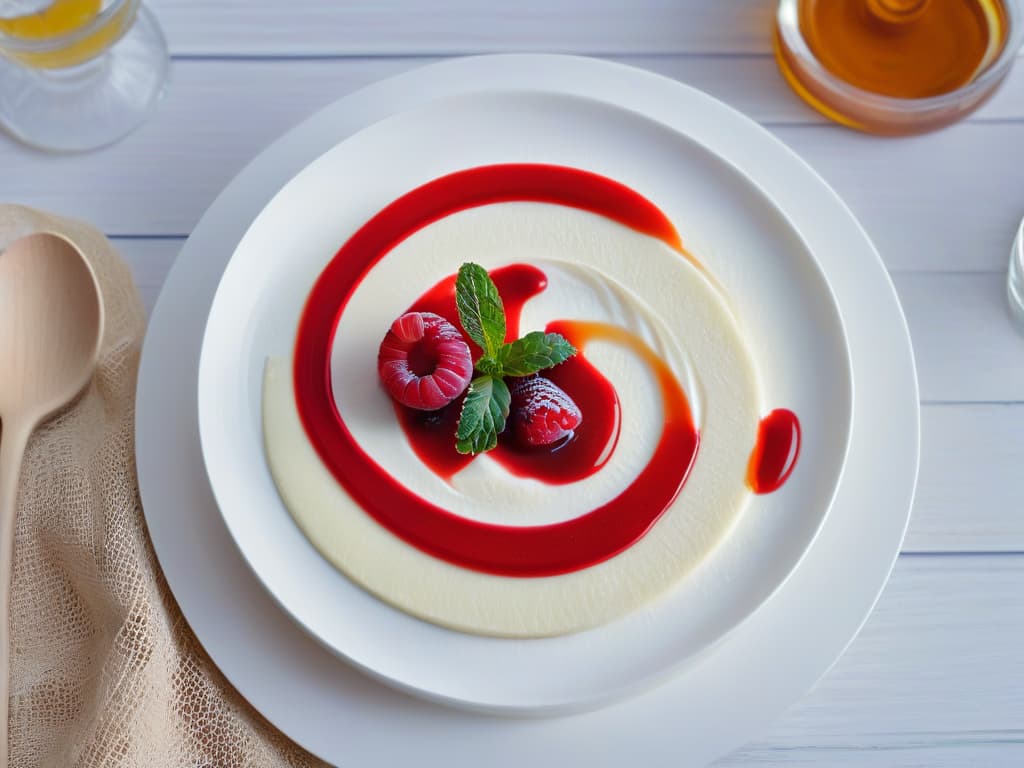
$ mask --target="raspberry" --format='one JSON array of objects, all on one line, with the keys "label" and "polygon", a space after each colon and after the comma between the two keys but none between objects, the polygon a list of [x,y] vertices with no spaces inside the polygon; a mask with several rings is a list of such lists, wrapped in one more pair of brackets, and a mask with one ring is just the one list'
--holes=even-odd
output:
[{"label": "raspberry", "polygon": [[466,390],[473,374],[473,363],[469,347],[458,330],[441,316],[432,313],[410,312],[396,319],[380,345],[378,357],[378,372],[387,391],[398,402],[411,408],[428,411],[440,409],[457,398]]},{"label": "raspberry", "polygon": [[534,446],[548,445],[572,437],[574,431],[582,421],[582,415],[579,408],[569,395],[547,378],[535,375],[511,380],[511,424],[514,434],[521,442]]}]

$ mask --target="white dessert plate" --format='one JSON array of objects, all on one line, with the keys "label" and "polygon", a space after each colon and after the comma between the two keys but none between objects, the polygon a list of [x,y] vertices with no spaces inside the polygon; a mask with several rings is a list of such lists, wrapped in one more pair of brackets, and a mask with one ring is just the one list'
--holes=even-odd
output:
[{"label": "white dessert plate", "polygon": [[[865,620],[893,565],[909,516],[918,459],[917,387],[907,329],[889,279],[869,240],[840,200],[799,158],[755,124],[711,98],[675,82],[645,72],[594,60],[547,56],[501,56],[447,62],[405,74],[349,96],[295,129],[252,163],[214,203],[184,248],[153,314],[140,369],[137,432],[140,487],[154,546],[180,606],[207,651],[239,691],[282,731],[325,759],[338,764],[391,765],[410,760],[427,765],[619,765],[642,756],[646,765],[701,765],[747,740],[808,689],[837,658]],[[519,88],[615,103],[662,123],[685,125],[685,135],[740,168],[785,214],[823,265],[842,313],[855,380],[854,421],[847,459],[834,503],[815,541],[788,579],[758,611],[658,687],[608,707],[571,717],[518,719],[488,717],[439,706],[394,692],[352,669],[289,620],[248,571],[217,511],[203,468],[196,420],[198,359],[206,318],[226,262],[258,214],[298,171],[346,137],[390,115],[458,94]]]},{"label": "white dessert plate", "polygon": [[[246,561],[278,602],[316,638],[363,669],[407,691],[476,710],[537,715],[595,706],[652,685],[745,619],[782,583],[811,543],[828,510],[842,470],[851,424],[852,392],[848,352],[839,314],[824,276],[794,227],[759,189],[724,158],[685,136],[686,125],[660,122],[604,101],[541,92],[493,91],[442,99],[392,116],[341,142],[292,179],[256,218],[227,267],[210,312],[199,370],[199,424],[207,472],[224,519]],[[696,569],[660,597],[627,616],[585,632],[540,639],[495,638],[457,632],[414,618],[365,592],[318,554],[290,517],[276,490],[264,456],[261,410],[262,375],[267,357],[289,357],[306,298],[315,280],[340,246],[369,218],[395,198],[435,177],[463,168],[511,161],[549,163],[591,170],[624,183],[654,202],[674,222],[686,246],[721,284],[734,309],[759,371],[767,408],[784,407],[797,412],[802,424],[802,452],[792,476],[778,492],[752,497],[731,533]],[[397,314],[444,273],[421,285],[394,286]],[[372,355],[361,362],[372,371],[376,361]],[[386,327],[365,332],[382,337]]]}]

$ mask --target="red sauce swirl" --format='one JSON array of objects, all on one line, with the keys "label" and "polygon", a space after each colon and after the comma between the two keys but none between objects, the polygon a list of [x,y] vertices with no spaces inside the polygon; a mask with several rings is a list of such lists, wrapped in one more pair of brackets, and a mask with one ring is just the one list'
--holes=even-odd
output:
[{"label": "red sauce swirl", "polygon": [[[601,562],[628,548],[648,531],[679,494],[695,458],[700,440],[684,392],[668,369],[646,345],[622,329],[601,324],[558,321],[547,329],[563,333],[583,352],[589,341],[599,338],[629,345],[651,366],[661,388],[666,414],[654,456],[628,487],[610,502],[572,520],[543,526],[501,526],[459,517],[419,497],[390,475],[357,444],[336,407],[330,370],[331,349],[341,314],[364,276],[390,249],[421,228],[445,216],[471,207],[509,201],[535,201],[574,207],[608,217],[628,227],[660,239],[685,255],[673,225],[656,206],[629,188],[604,177],[578,169],[538,164],[510,164],[475,168],[440,177],[400,197],[362,226],[342,247],[320,275],[309,296],[298,329],[293,373],[297,408],[306,433],[325,466],[363,510],[399,538],[429,554],[465,568],[506,576],[541,577],[576,571]],[[551,377],[573,397],[598,428],[569,455],[570,460],[553,464],[498,449],[493,456],[514,472],[556,482],[569,482],[593,471],[610,452],[608,441],[618,434],[618,402],[610,385],[582,356],[551,371]],[[416,449],[441,476],[453,475],[467,460],[450,450],[451,432],[442,427],[417,432]],[[542,287],[542,273],[519,264],[494,279],[503,281],[506,306],[518,306]],[[443,282],[420,300],[426,306],[449,300]],[[518,334],[518,313],[510,313],[510,334]],[[440,414],[440,422],[453,416]],[[438,314],[451,317],[450,309]]]}]

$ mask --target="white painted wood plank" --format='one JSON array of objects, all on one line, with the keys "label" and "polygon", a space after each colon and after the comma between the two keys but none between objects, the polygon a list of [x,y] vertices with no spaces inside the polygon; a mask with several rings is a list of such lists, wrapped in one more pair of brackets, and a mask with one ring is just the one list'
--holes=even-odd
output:
[{"label": "white painted wood plank", "polygon": [[444,54],[505,51],[554,51],[578,53],[621,53],[766,52],[771,50],[771,20],[774,3],[769,0],[543,0],[447,0],[443,3],[414,0],[375,0],[339,2],[316,0],[152,0],[151,5],[162,22],[173,52],[193,54]]},{"label": "white painted wood plank", "polygon": [[[809,766],[822,768],[1020,768],[1022,757],[1020,744],[1013,733],[983,731],[966,734],[956,733],[949,737],[925,731],[916,736],[908,734],[892,743],[877,744],[878,734],[859,735],[848,743],[753,749],[739,751],[734,757],[713,764],[719,768],[752,768],[756,766],[782,766],[786,768]],[[813,733],[808,733],[804,743],[813,740]]]},{"label": "white painted wood plank", "polygon": [[753,744],[715,765],[722,768],[759,765],[878,768],[959,768],[976,767],[1009,768],[1024,765],[1024,602],[1024,556],[902,556],[878,605],[856,640],[818,687]]},{"label": "white painted wood plank", "polygon": [[554,3],[543,0],[448,0],[443,4],[413,0],[372,0],[361,2],[327,2],[315,0],[149,0],[165,30],[172,52],[178,55],[241,55],[304,56],[345,55],[443,55],[527,51],[614,55],[645,54],[770,54],[775,0],[564,0]]},{"label": "white painted wood plank", "polygon": [[[260,150],[304,117],[355,88],[420,62],[416,60],[347,60],[268,62],[177,62],[169,95],[154,119],[120,144],[99,152],[77,156],[46,156],[0,137],[0,191],[4,198],[87,218],[109,232],[139,234],[186,234],[222,187]],[[859,135],[833,125],[777,126],[772,129],[822,173],[862,220],[891,269],[1002,269],[1015,226],[1024,212],[1024,122],[1006,124],[963,124],[934,135],[901,140],[887,140]],[[675,59],[657,62],[659,68],[713,90],[739,106],[741,101],[766,120],[778,116],[784,97],[802,110],[794,97],[731,78],[744,64],[735,60]],[[1018,106],[1024,111],[1024,79]]]},{"label": "white painted wood plank", "polygon": [[920,473],[913,514],[903,547],[903,552],[982,551],[1024,552],[1024,501],[1019,480],[1024,463],[1024,405],[977,404],[973,405],[926,405],[922,407]]},{"label": "white painted wood plank", "polygon": [[[969,404],[965,405],[925,405],[922,410],[922,456],[917,501],[903,551],[1024,551],[1024,519],[1020,489],[1011,481],[1024,465],[1024,405]],[[152,309],[165,275],[184,240],[116,239],[116,245],[131,265],[148,311]],[[957,275],[945,277],[945,293],[964,294],[958,285],[993,276]],[[899,275],[899,279],[912,285],[917,279],[928,280],[929,275]],[[1024,348],[1024,338],[1016,342]]]},{"label": "white painted wood plank", "polygon": [[147,316],[152,312],[167,275],[185,240],[184,238],[171,238],[157,239],[115,238],[111,241],[130,267],[144,305]]},{"label": "white painted wood plank", "polygon": [[1006,304],[1006,273],[912,273],[894,273],[894,280],[910,327],[918,371],[922,401],[1024,402],[1024,338],[1013,327]]}]

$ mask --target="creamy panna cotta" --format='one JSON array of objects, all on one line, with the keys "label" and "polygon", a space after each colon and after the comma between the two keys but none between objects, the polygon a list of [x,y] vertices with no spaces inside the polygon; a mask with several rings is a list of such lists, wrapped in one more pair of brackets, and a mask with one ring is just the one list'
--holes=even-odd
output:
[{"label": "creamy panna cotta", "polygon": [[[678,583],[730,531],[753,492],[746,481],[763,409],[758,377],[730,306],[710,279],[663,231],[605,212],[604,203],[562,204],[531,201],[481,204],[439,216],[375,254],[344,303],[329,345],[330,408],[318,411],[338,420],[342,443],[324,438],[303,408],[302,377],[293,359],[269,359],[264,381],[264,433],[268,463],[285,505],[315,547],[342,572],[380,598],[412,615],[456,630],[508,637],[548,636],[584,630],[631,612]],[[523,301],[517,323],[521,332],[551,328],[588,332],[581,353],[617,394],[619,427],[597,470],[568,484],[524,477],[495,455],[482,453],[450,473],[440,472],[415,447],[377,377],[375,361],[380,338],[393,321],[468,260],[497,274],[518,264],[543,273],[545,285]],[[359,464],[380,479],[384,496],[400,486],[404,505],[382,510],[334,458],[332,446],[345,445]],[[671,428],[685,417],[692,426],[694,442],[672,442]],[[508,552],[526,541],[552,550],[533,560]],[[657,496],[658,476],[678,472],[681,486]],[[665,498],[664,509],[644,510],[637,500]],[[474,557],[472,546],[498,551],[494,558]],[[608,531],[625,539],[593,543]],[[641,517],[620,527],[619,518]]]}]

